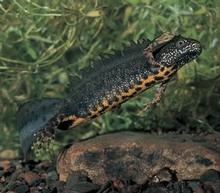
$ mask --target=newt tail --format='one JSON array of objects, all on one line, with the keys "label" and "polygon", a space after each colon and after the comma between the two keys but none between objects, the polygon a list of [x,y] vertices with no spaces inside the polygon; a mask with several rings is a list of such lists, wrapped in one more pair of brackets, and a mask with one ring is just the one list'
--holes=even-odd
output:
[{"label": "newt tail", "polygon": [[99,116],[109,110],[116,107],[157,84],[161,85],[154,99],[146,108],[149,108],[160,101],[165,91],[167,84],[174,74],[184,65],[199,56],[202,50],[200,43],[194,39],[186,38],[180,35],[176,36],[168,34],[164,34],[151,41],[146,39],[141,43],[134,43],[129,47],[124,49],[123,53],[119,52],[107,59],[100,60],[94,67],[87,68],[80,73],[81,78],[76,77],[72,77],[70,83],[70,90],[66,99],[43,99],[40,101],[29,102],[23,105],[18,112],[18,120],[20,131],[20,139],[22,146],[23,153],[27,155],[33,142],[38,149],[42,144],[47,143],[54,139],[55,129],[66,130],[70,129]]}]

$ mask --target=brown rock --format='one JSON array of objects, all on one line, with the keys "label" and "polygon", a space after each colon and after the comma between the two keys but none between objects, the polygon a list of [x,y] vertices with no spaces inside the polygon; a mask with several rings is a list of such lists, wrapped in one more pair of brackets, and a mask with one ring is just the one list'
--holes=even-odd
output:
[{"label": "brown rock", "polygon": [[28,185],[31,186],[32,185],[41,179],[41,177],[35,173],[31,171],[29,171],[25,173],[21,175],[21,176]]},{"label": "brown rock", "polygon": [[11,168],[12,164],[9,160],[3,160],[1,161],[0,162],[0,168],[3,168],[5,170],[9,170]]},{"label": "brown rock", "polygon": [[16,152],[10,149],[6,149],[1,152],[0,153],[0,158],[3,159],[15,159],[17,156]]},{"label": "brown rock", "polygon": [[6,180],[4,176],[0,177],[0,183],[4,183]]},{"label": "brown rock", "polygon": [[202,188],[199,188],[195,190],[195,193],[205,193]]},{"label": "brown rock", "polygon": [[217,135],[211,135],[203,136],[172,134],[157,135],[135,132],[119,132],[117,133],[104,135],[84,141],[76,143],[65,149],[60,155],[58,159],[57,166],[58,173],[60,173],[60,180],[65,181],[69,174],[75,171],[81,172],[89,177],[94,183],[103,184],[110,180],[123,179],[131,179],[140,184],[144,182],[156,174],[164,168],[168,168],[177,174],[178,178],[187,180],[194,179],[199,179],[201,174],[210,169],[220,170],[220,150],[219,146],[220,142],[220,137]]}]

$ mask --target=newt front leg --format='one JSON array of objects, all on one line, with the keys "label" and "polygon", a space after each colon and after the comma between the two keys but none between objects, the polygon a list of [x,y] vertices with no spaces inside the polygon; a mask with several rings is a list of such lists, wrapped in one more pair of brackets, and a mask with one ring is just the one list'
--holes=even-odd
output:
[{"label": "newt front leg", "polygon": [[146,104],[146,105],[143,110],[141,110],[138,114],[138,115],[142,115],[143,113],[144,112],[149,109],[151,108],[158,103],[159,103],[163,96],[164,96],[167,85],[169,81],[169,80],[161,84],[156,93],[155,96],[151,102]]},{"label": "newt front leg", "polygon": [[[162,72],[161,74],[162,69],[165,70],[163,69],[165,68],[161,68],[161,63],[157,62],[153,54],[153,52],[155,52],[168,42],[172,40],[174,36],[168,33],[165,33],[157,38],[144,49],[144,54],[148,61],[151,66],[151,70],[150,70],[154,75],[155,73],[155,77],[160,74],[160,76],[163,77],[163,76],[161,76]],[[162,82],[154,98],[153,98],[152,102],[148,103],[144,108],[139,114],[139,115],[141,114],[148,109],[152,108],[155,105],[161,100],[165,92],[167,84],[168,84],[169,80],[166,76],[164,76],[164,80],[162,78]]]}]

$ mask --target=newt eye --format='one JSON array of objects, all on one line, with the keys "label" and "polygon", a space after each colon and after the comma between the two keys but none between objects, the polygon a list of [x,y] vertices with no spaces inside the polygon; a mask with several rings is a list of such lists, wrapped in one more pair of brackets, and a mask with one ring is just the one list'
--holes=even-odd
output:
[{"label": "newt eye", "polygon": [[180,48],[185,45],[185,42],[183,40],[179,40],[176,44],[178,48]]}]

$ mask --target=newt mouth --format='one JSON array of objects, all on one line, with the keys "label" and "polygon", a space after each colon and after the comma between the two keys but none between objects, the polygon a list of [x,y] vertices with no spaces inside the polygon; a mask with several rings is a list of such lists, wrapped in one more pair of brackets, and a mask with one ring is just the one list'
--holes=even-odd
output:
[{"label": "newt mouth", "polygon": [[195,58],[199,56],[201,54],[202,50],[201,44],[197,41],[195,41],[195,43],[191,46],[195,49],[191,51],[193,52],[190,53],[190,55],[195,57]]}]

